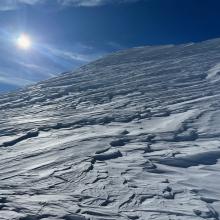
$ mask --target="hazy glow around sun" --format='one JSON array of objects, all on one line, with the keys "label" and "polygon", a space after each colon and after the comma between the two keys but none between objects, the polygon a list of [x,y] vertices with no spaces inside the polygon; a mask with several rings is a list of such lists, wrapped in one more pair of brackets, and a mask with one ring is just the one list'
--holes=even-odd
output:
[{"label": "hazy glow around sun", "polygon": [[30,37],[26,34],[22,34],[17,38],[17,42],[16,42],[18,47],[21,49],[27,50],[28,49],[31,47],[31,41]]}]

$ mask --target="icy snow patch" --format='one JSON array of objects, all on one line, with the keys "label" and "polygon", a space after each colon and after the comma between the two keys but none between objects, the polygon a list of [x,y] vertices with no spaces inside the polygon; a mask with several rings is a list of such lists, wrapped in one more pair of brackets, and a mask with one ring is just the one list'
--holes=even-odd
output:
[{"label": "icy snow patch", "polygon": [[220,76],[220,63],[216,65],[209,70],[208,73],[207,79],[209,79],[213,81],[218,81]]}]

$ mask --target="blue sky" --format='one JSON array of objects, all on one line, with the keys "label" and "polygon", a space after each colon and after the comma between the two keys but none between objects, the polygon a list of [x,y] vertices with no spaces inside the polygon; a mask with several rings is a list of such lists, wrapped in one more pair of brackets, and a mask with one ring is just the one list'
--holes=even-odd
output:
[{"label": "blue sky", "polygon": [[[54,76],[59,73],[71,70],[111,52],[127,48],[146,45],[169,44],[175,44],[196,41],[200,41],[213,38],[220,37],[220,0],[0,0],[0,91],[7,91],[33,83]],[[22,50],[16,46],[16,40],[21,33],[25,33],[29,35],[32,40],[32,47],[28,50]]]}]

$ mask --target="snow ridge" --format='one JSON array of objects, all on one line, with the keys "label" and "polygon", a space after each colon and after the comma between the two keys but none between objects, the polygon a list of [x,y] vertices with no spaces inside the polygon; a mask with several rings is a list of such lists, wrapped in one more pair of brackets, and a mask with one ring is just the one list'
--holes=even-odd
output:
[{"label": "snow ridge", "polygon": [[196,220],[203,219],[218,220],[220,211],[220,173],[220,93],[218,75],[220,56],[220,40],[216,39],[195,44],[159,46],[155,47],[141,47],[115,53],[82,67],[76,71],[64,74],[14,93],[4,94],[0,98],[0,220],[86,220],[126,220],[130,219],[145,220],[155,219],[160,220]]}]

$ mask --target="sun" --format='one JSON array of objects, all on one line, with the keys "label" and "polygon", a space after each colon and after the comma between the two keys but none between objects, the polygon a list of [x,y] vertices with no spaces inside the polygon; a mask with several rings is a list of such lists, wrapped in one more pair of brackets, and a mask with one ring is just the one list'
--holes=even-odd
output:
[{"label": "sun", "polygon": [[21,34],[17,39],[17,45],[20,49],[27,50],[31,47],[31,38],[26,34]]}]

